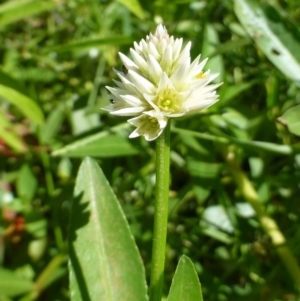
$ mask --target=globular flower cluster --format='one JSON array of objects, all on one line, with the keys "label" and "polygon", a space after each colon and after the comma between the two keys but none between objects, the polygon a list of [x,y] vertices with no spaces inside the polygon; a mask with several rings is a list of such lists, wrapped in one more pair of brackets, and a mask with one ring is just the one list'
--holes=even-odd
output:
[{"label": "globular flower cluster", "polygon": [[131,138],[143,136],[149,141],[156,139],[162,132],[166,126],[169,118],[174,118],[198,112],[214,104],[219,99],[215,89],[221,84],[210,84],[219,74],[212,74],[208,71],[204,72],[203,68],[208,59],[206,59],[200,62],[200,54],[192,63],[190,55],[191,41],[183,48],[183,39],[176,39],[172,36],[169,36],[165,27],[159,24],[154,35],[150,33],[145,40],[143,39],[138,43],[134,42],[134,47],[130,49],[132,60],[120,52],[119,55],[123,63],[123,71],[114,70],[120,80],[115,81],[117,87],[105,87],[111,92],[111,104],[104,109],[115,115],[126,116],[137,116],[127,121],[136,127],[129,137]]}]

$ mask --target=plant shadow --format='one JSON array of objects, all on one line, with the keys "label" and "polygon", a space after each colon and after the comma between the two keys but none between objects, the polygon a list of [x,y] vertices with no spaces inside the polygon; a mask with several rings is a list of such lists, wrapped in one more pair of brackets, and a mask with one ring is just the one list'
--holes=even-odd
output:
[{"label": "plant shadow", "polygon": [[[69,269],[73,271],[75,279],[77,284],[78,290],[81,295],[81,300],[92,301],[88,290],[87,281],[84,276],[83,270],[84,268],[81,264],[75,249],[74,244],[78,238],[78,234],[77,231],[86,225],[89,221],[90,217],[90,213],[88,209],[88,202],[84,201],[83,203],[83,192],[73,198],[69,228],[69,237],[68,241],[69,247]],[[76,290],[72,293],[79,293]]]}]

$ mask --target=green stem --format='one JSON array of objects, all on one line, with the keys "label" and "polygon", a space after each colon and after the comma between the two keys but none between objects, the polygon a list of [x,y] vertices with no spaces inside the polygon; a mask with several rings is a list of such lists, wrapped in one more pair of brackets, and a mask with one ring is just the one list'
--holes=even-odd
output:
[{"label": "green stem", "polygon": [[296,290],[300,293],[300,268],[298,264],[297,260],[292,253],[286,242],[284,235],[281,231],[275,220],[270,217],[267,213],[265,208],[260,200],[257,192],[250,181],[246,174],[242,171],[234,160],[227,156],[227,161],[230,165],[232,174],[234,178],[237,185],[245,199],[250,203],[256,212],[257,217],[264,231],[268,234],[271,239],[272,243],[276,248],[277,253],[285,266],[291,277],[294,283]]},{"label": "green stem", "polygon": [[53,258],[41,273],[35,282],[34,288],[31,292],[20,299],[18,300],[23,301],[32,301],[38,299],[41,293],[55,281],[65,274],[63,272],[59,272],[59,269],[61,266],[66,260],[66,256],[63,254],[59,254],[54,257]]},{"label": "green stem", "polygon": [[162,297],[163,280],[165,260],[165,255],[167,231],[168,211],[169,178],[170,154],[170,120],[164,131],[157,140],[156,149],[156,180],[155,203],[154,228],[153,235],[152,257],[150,285],[150,301],[161,301]]}]

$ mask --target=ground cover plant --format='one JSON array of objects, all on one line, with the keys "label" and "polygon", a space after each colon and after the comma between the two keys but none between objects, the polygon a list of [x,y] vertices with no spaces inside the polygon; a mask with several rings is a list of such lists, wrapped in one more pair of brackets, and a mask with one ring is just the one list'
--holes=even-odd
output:
[{"label": "ground cover plant", "polygon": [[[167,238],[162,296],[163,300],[203,300],[227,300],[298,300],[300,288],[299,256],[300,252],[299,208],[300,158],[300,5],[295,1],[139,1],[52,1],[11,0],[0,3],[0,300],[50,300],[147,300],[148,288],[153,289],[151,271],[153,231],[155,204],[156,142],[143,137],[129,138],[135,127],[127,122],[130,117],[114,116],[102,109],[115,102],[113,95],[104,86],[113,87],[117,76],[113,69],[129,72],[117,52],[132,58],[129,48],[154,31],[162,23],[173,37],[183,39],[184,47],[190,40],[192,61],[201,53],[201,60],[209,59],[203,70],[219,74],[212,84],[224,83],[216,89],[220,99],[212,106],[193,115],[171,118]],[[153,293],[149,301],[160,300],[160,294]]]}]

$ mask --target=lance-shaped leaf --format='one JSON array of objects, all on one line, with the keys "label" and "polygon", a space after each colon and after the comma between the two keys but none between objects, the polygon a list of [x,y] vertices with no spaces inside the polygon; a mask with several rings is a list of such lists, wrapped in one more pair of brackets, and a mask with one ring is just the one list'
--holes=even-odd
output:
[{"label": "lance-shaped leaf", "polygon": [[141,6],[138,0],[116,0],[121,3],[125,6],[134,14],[139,18],[142,20],[145,19],[145,14],[142,7]]},{"label": "lance-shaped leaf", "polygon": [[70,224],[70,260],[69,264],[70,272],[70,292],[72,301],[118,301],[122,300],[139,301],[147,300],[145,275],[143,265],[133,238],[130,232],[128,224],[117,200],[104,175],[96,162],[87,157],[81,165],[77,178],[75,190],[75,198],[73,201]]},{"label": "lance-shaped leaf", "polygon": [[50,144],[54,139],[57,134],[61,128],[64,119],[66,114],[62,103],[61,105],[57,106],[49,115],[46,120],[41,129],[41,142],[45,144]]},{"label": "lance-shaped leaf", "polygon": [[201,285],[199,281],[197,273],[191,260],[187,256],[183,255],[180,260],[176,269],[172,282],[168,298],[168,301],[203,301],[202,294]]},{"label": "lance-shaped leaf", "polygon": [[0,5],[0,27],[16,22],[20,20],[31,16],[37,14],[54,9],[58,5],[55,1],[51,1],[45,0],[47,1],[24,0],[13,0],[11,1],[7,1]]},{"label": "lance-shaped leaf", "polygon": [[241,23],[249,34],[264,53],[275,66],[287,77],[295,81],[300,82],[300,33],[298,29],[284,14],[268,3],[260,3],[256,0],[234,0],[234,9],[237,16]]},{"label": "lance-shaped leaf", "polygon": [[2,97],[13,104],[27,117],[32,121],[38,124],[42,124],[44,121],[44,117],[43,112],[40,107],[36,104],[34,100],[14,89],[8,86],[7,86],[0,84],[0,98]]},{"label": "lance-shaped leaf", "polygon": [[[82,157],[90,156],[102,158],[124,156],[128,156],[135,155],[139,152],[135,147],[131,145],[128,139],[122,137],[117,135],[112,135],[110,133],[107,137],[108,132],[102,132],[89,136],[65,146],[63,148],[56,151],[51,154],[54,156],[58,156],[79,157],[84,158]],[[95,140],[94,137],[99,137],[99,139]],[[87,143],[83,144],[84,141],[87,141]]]}]

